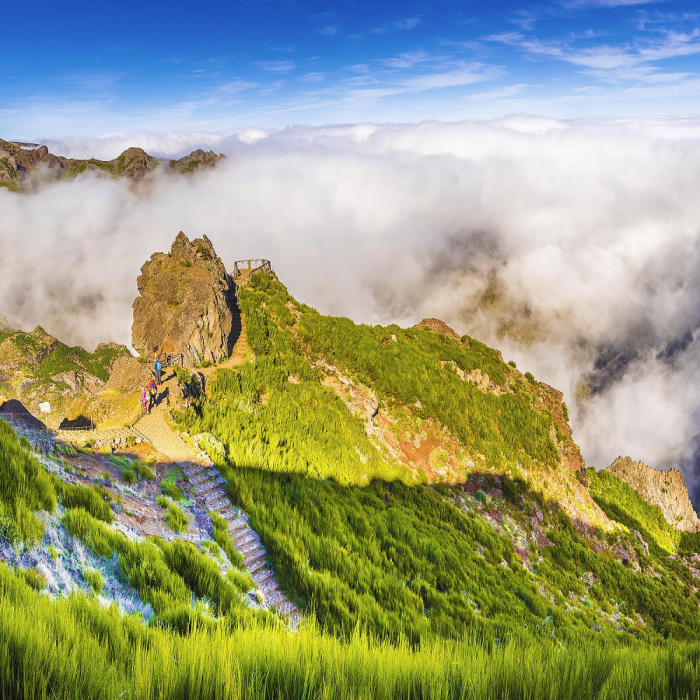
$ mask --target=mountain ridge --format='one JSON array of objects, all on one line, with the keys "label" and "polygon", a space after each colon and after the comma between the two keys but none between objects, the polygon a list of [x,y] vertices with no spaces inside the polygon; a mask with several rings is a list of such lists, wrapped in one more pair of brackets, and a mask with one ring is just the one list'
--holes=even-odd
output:
[{"label": "mountain ridge", "polygon": [[113,178],[125,178],[134,184],[146,181],[157,171],[183,175],[191,174],[200,170],[212,168],[226,156],[209,151],[198,149],[179,159],[161,159],[151,156],[139,147],[129,147],[113,160],[83,159],[68,158],[51,154],[46,146],[0,140],[0,186],[15,192],[19,192],[34,187],[39,179],[55,180],[75,178],[86,172]]}]

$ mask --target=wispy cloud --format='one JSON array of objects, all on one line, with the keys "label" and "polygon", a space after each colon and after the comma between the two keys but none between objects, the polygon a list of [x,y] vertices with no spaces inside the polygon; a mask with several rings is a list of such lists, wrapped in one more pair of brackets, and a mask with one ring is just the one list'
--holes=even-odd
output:
[{"label": "wispy cloud", "polygon": [[414,16],[412,17],[404,18],[371,27],[368,31],[353,34],[350,38],[359,39],[364,38],[367,34],[378,35],[383,35],[411,31],[420,25],[421,21],[421,16]]},{"label": "wispy cloud", "polygon": [[409,31],[416,28],[421,23],[421,18],[417,16],[401,19],[385,24],[376,26],[370,29],[371,34],[385,34],[399,32]]},{"label": "wispy cloud", "polygon": [[403,53],[397,56],[385,59],[382,59],[378,62],[389,68],[402,69],[411,68],[418,64],[436,60],[435,56],[426,52],[420,51],[421,52]]},{"label": "wispy cloud", "polygon": [[600,45],[591,47],[575,48],[567,42],[556,40],[542,41],[536,38],[528,38],[524,34],[515,32],[490,36],[491,41],[500,42],[523,50],[531,55],[557,59],[583,68],[584,73],[603,79],[628,80],[637,80],[648,82],[666,81],[685,77],[689,73],[660,73],[658,67],[651,65],[657,61],[700,54],[700,29],[685,33],[667,31],[658,39],[619,46],[611,45]]},{"label": "wispy cloud", "polygon": [[252,64],[266,71],[284,73],[292,71],[297,67],[293,60],[269,60],[265,61],[257,61]]},{"label": "wispy cloud", "polygon": [[524,90],[530,86],[526,83],[520,83],[496,88],[492,90],[472,94],[467,96],[467,99],[471,101],[493,101],[512,97],[519,94]]},{"label": "wispy cloud", "polygon": [[311,83],[318,83],[324,81],[325,74],[320,72],[310,72],[312,73],[307,73],[297,79],[302,82]]},{"label": "wispy cloud", "polygon": [[336,36],[339,30],[339,25],[327,25],[317,30],[317,33],[322,35],[331,37]]},{"label": "wispy cloud", "polygon": [[110,88],[117,84],[122,77],[121,73],[113,71],[105,71],[89,72],[77,72],[64,76],[64,80],[89,90],[105,90]]},{"label": "wispy cloud", "polygon": [[562,0],[561,6],[569,10],[582,8],[599,7],[608,8],[623,7],[645,5],[657,2],[659,0]]}]

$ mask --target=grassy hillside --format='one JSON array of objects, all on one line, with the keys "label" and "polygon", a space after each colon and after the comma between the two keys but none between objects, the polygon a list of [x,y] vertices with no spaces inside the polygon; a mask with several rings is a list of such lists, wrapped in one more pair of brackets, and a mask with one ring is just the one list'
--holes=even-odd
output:
[{"label": "grassy hillside", "polygon": [[[292,299],[276,279],[257,274],[239,296],[252,357],[234,368],[218,370],[205,395],[190,396],[190,408],[172,417],[208,451],[226,480],[230,498],[244,510],[272,560],[279,582],[304,613],[300,628],[291,632],[275,613],[253,608],[249,583],[222,519],[214,519],[211,540],[195,543],[182,537],[127,537],[115,522],[117,504],[105,489],[68,483],[44,468],[63,464],[62,476],[71,475],[59,454],[36,459],[28,445],[0,420],[0,544],[22,552],[47,545],[44,528],[59,527],[74,550],[83,547],[100,566],[83,571],[86,592],[53,601],[41,593],[46,581],[32,568],[0,566],[0,695],[36,697],[314,697],[391,698],[395,697],[690,698],[700,694],[699,595],[694,560],[700,537],[678,533],[635,492],[610,474],[572,470],[564,456],[574,448],[555,393],[505,363],[497,352],[470,338],[453,339],[430,330],[370,327],[324,316]],[[26,334],[6,334],[0,343],[39,355],[32,377],[54,378],[74,365],[98,378],[110,355],[90,355]],[[97,569],[110,570],[145,605],[147,616],[126,616],[96,600],[104,581]],[[170,517],[173,534],[185,512],[161,495],[156,518]],[[181,383],[190,383],[190,374],[178,369]]]},{"label": "grassy hillside", "polygon": [[[687,639],[700,632],[700,616],[691,573],[683,564],[667,558],[673,550],[659,546],[646,552],[632,530],[641,517],[627,502],[622,489],[613,494],[618,511],[606,502],[595,474],[593,492],[607,515],[607,529],[573,521],[549,496],[555,483],[572,500],[583,488],[558,460],[557,442],[563,439],[550,411],[539,399],[539,385],[503,362],[498,353],[469,337],[458,341],[427,330],[359,326],[346,319],[327,318],[293,300],[275,279],[259,274],[239,294],[254,362],[218,372],[206,400],[176,418],[193,433],[213,434],[224,448],[209,452],[229,481],[231,497],[245,509],[289,591],[330,631],[346,635],[358,621],[373,634],[393,639],[459,638],[467,631],[492,638],[522,632],[564,640],[585,636]],[[396,416],[396,431],[411,430],[418,441],[422,424],[430,423],[457,455],[459,468],[440,486],[428,486],[426,475],[396,460],[376,434],[325,380],[329,365],[377,394],[382,416]],[[466,374],[480,369],[496,387],[487,392],[462,379],[453,367]]]}]

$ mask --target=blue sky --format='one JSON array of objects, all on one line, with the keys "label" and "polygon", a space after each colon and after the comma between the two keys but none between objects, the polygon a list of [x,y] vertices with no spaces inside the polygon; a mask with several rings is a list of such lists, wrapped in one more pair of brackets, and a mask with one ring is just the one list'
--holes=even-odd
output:
[{"label": "blue sky", "polygon": [[700,6],[685,1],[564,0],[542,3],[467,3],[454,0],[410,0],[406,2],[342,2],[255,0],[197,3],[180,1],[62,2],[38,0],[3,8],[3,40],[0,46],[0,135],[6,138],[30,138],[70,135],[98,135],[132,131],[225,130],[247,127],[278,128],[291,124],[476,119],[526,112],[563,118],[700,112]]}]

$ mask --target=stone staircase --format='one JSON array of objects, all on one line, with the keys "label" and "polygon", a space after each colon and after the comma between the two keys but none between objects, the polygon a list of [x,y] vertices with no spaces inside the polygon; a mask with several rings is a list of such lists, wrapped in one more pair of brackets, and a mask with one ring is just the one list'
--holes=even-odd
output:
[{"label": "stone staircase", "polygon": [[245,513],[238,507],[232,504],[226,488],[227,483],[206,453],[191,446],[169,427],[165,419],[165,409],[162,403],[139,421],[138,428],[154,447],[174,463],[181,467],[184,475],[195,494],[196,503],[203,509],[211,513],[217,513],[226,520],[228,532],[236,549],[241,555],[245,566],[262,595],[262,608],[275,609],[285,618],[290,626],[295,628],[302,619],[300,611],[280,588],[274,571],[267,560],[267,555],[258,535],[252,528]]},{"label": "stone staircase", "polygon": [[237,551],[241,554],[246,569],[250,574],[263,598],[263,608],[273,608],[286,618],[291,627],[296,627],[301,619],[301,615],[295,604],[289,600],[278,584],[274,571],[269,564],[266,552],[256,532],[252,529],[244,512],[236,506],[232,505],[225,487],[226,483],[205,453],[199,453],[197,461],[182,463],[183,473],[187,478],[198,499],[209,512],[215,512],[226,520],[229,534]]}]

